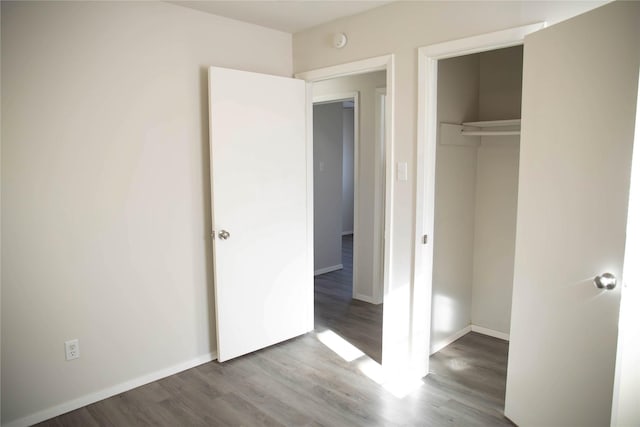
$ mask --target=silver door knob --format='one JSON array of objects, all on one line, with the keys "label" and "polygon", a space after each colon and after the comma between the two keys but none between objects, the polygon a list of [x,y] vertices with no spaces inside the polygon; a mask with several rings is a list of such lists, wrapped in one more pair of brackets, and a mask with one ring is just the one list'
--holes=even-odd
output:
[{"label": "silver door knob", "polygon": [[218,232],[218,237],[223,240],[227,240],[230,236],[230,234],[229,232],[225,230],[222,230]]},{"label": "silver door knob", "polygon": [[596,276],[593,281],[595,285],[598,289],[602,289],[611,290],[615,288],[617,284],[617,280],[616,276],[611,273],[606,272],[601,275]]}]

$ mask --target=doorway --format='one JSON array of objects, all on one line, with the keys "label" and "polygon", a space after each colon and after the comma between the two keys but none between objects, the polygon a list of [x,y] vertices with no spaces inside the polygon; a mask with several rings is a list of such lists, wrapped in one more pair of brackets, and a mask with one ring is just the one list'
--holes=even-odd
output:
[{"label": "doorway", "polygon": [[433,276],[431,322],[431,354],[435,353],[471,331],[508,341],[511,315],[512,278],[514,265],[521,105],[523,49],[521,45],[512,47],[438,60],[438,83],[437,112],[439,131],[437,139],[436,154]]},{"label": "doorway", "polygon": [[[431,374],[438,377],[447,377],[465,392],[491,397],[498,411],[503,412],[511,314],[512,281],[514,268],[519,160],[523,46],[510,47],[443,59],[437,62],[437,142],[435,152],[435,175],[432,290],[430,344]],[[470,366],[482,366],[481,372],[474,372],[474,381],[470,381]],[[465,357],[460,349],[468,350]]]},{"label": "doorway", "polygon": [[434,327],[432,317],[434,250],[434,240],[438,238],[434,235],[435,221],[436,165],[437,141],[440,130],[437,107],[438,77],[438,65],[441,60],[514,46],[522,45],[525,36],[544,28],[543,22],[515,28],[419,48],[418,53],[418,102],[416,184],[416,212],[413,281],[413,294],[412,305],[414,309],[414,333],[412,337],[413,359],[425,361],[420,368],[420,374],[425,375],[429,373],[429,356],[432,352],[431,334]]},{"label": "doorway", "polygon": [[316,331],[332,331],[380,364],[382,360],[382,327],[384,284],[384,253],[382,239],[384,231],[384,137],[379,133],[385,128],[380,125],[381,117],[378,111],[380,90],[386,85],[386,71],[378,71],[350,76],[334,78],[313,84],[314,229],[315,323]]}]

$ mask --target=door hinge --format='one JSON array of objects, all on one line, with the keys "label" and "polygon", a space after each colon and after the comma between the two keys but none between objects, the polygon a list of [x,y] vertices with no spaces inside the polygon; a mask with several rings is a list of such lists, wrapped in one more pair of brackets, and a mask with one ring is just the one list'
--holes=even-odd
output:
[{"label": "door hinge", "polygon": [[428,242],[428,236],[426,233],[424,236],[423,234],[422,241],[424,245],[425,243],[425,246]]}]

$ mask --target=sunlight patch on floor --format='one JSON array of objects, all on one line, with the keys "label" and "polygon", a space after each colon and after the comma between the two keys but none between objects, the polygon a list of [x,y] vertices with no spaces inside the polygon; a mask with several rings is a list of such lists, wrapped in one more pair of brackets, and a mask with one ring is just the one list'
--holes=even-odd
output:
[{"label": "sunlight patch on floor", "polygon": [[465,361],[458,358],[451,358],[453,359],[448,359],[446,362],[447,367],[454,371],[462,371],[470,368],[470,365]]},{"label": "sunlight patch on floor", "polygon": [[418,388],[423,385],[422,379],[408,373],[403,373],[396,370],[392,372],[385,371],[382,365],[367,356],[359,349],[331,330],[326,330],[316,334],[319,341],[347,362],[355,362],[358,369],[367,377],[381,386],[398,399],[402,399]]},{"label": "sunlight patch on floor", "polygon": [[326,346],[347,362],[351,362],[365,355],[363,352],[340,336],[331,330],[326,330],[317,334],[318,339]]},{"label": "sunlight patch on floor", "polygon": [[386,372],[380,364],[369,358],[358,361],[358,366],[359,370],[372,380],[380,385],[398,399],[402,399],[418,388],[423,385],[422,379],[407,373],[396,372],[392,373]]}]

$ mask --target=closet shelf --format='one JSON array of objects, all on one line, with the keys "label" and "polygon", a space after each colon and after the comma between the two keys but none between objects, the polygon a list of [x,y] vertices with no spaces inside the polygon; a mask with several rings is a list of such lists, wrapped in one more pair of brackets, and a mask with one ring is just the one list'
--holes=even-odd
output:
[{"label": "closet shelf", "polygon": [[520,126],[521,123],[521,119],[511,119],[509,120],[498,120],[488,121],[466,122],[461,123],[464,126],[469,126],[483,128],[489,128],[511,126]]},{"label": "closet shelf", "polygon": [[471,136],[499,136],[516,135],[520,135],[520,130],[464,130],[464,128],[461,132],[462,135]]},{"label": "closet shelf", "polygon": [[466,122],[462,123],[462,127],[461,134],[467,136],[497,136],[520,135],[520,129],[521,119],[512,119],[510,120],[478,121],[476,122]]}]

